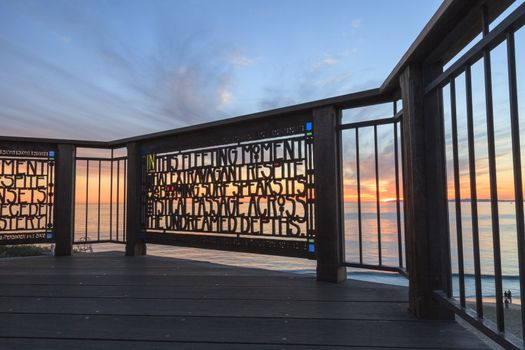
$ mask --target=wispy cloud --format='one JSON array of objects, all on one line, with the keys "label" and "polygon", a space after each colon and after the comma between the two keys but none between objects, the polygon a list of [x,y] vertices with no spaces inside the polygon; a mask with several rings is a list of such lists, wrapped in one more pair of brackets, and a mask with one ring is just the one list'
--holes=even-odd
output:
[{"label": "wispy cloud", "polygon": [[315,70],[319,69],[326,66],[331,66],[336,65],[339,61],[339,60],[333,57],[329,56],[327,57],[326,57],[320,61],[313,64],[312,65],[312,69]]},{"label": "wispy cloud", "polygon": [[218,93],[220,101],[220,106],[223,107],[227,106],[231,101],[232,96],[231,95],[230,91],[225,87],[220,87],[218,91]]},{"label": "wispy cloud", "polygon": [[[310,64],[298,69],[298,73],[292,76],[285,72],[278,72],[279,78],[277,83],[266,86],[263,94],[259,101],[259,105],[260,109],[268,109],[281,107],[287,105],[344,94],[357,89],[368,88],[381,82],[365,80],[349,70],[345,71],[341,66],[347,63],[357,51],[355,48],[347,48],[338,53],[334,54],[325,53],[322,58]],[[286,80],[289,84],[281,84]]]},{"label": "wispy cloud", "polygon": [[60,65],[54,56],[48,56],[39,50],[22,46],[0,33],[0,63],[3,68],[0,72],[0,121],[4,126],[2,134],[70,138],[111,139],[198,123],[224,117],[225,113],[222,109],[228,107],[232,97],[230,87],[235,66],[252,64],[251,60],[241,55],[228,55],[229,45],[218,41],[204,30],[182,35],[164,21],[150,32],[154,43],[161,43],[157,50],[145,52],[133,46],[100,19],[98,14],[67,3],[52,3],[48,8],[38,3],[24,3],[15,9],[23,12],[27,20],[57,35],[58,40],[72,46],[81,43],[80,51],[98,71],[92,75],[83,73],[82,67],[75,67],[75,63]]},{"label": "wispy cloud", "polygon": [[362,26],[363,20],[360,18],[356,18],[351,21],[351,24],[352,28],[357,29],[361,27]]},{"label": "wispy cloud", "polygon": [[228,60],[232,65],[241,67],[243,66],[247,66],[251,65],[255,63],[255,60],[243,55],[236,53],[232,53],[228,56]]}]

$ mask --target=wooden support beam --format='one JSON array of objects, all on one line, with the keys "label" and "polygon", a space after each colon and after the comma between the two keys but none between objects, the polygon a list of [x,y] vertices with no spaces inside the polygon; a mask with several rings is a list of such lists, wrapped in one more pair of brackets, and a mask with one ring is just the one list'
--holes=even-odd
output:
[{"label": "wooden support beam", "polygon": [[141,207],[142,195],[142,170],[141,159],[138,145],[135,141],[127,144],[128,163],[127,170],[127,201],[126,236],[126,256],[137,256],[146,254],[146,246],[142,229],[141,224],[142,211]]},{"label": "wooden support beam", "polygon": [[71,256],[72,250],[74,223],[74,204],[75,182],[75,156],[76,146],[69,144],[59,144],[57,148],[57,153],[55,171],[54,221],[55,231],[55,256]]},{"label": "wooden support beam", "polygon": [[342,220],[342,203],[343,203],[340,165],[341,167],[339,132],[337,128],[340,120],[338,111],[332,106],[313,110],[314,167],[315,171],[315,218],[317,250],[317,279],[321,281],[340,282],[346,280],[346,268],[343,264],[344,260]]},{"label": "wooden support beam", "polygon": [[442,290],[450,292],[451,279],[449,234],[448,229],[448,208],[446,182],[445,153],[441,93],[440,91],[424,96],[423,90],[426,83],[440,73],[438,68],[433,67],[423,70],[420,65],[414,64],[407,67],[400,77],[401,92],[403,100],[403,143],[405,222],[407,262],[410,286],[409,293],[409,308],[418,318],[435,319],[451,319],[454,315],[433,299],[433,290]]}]

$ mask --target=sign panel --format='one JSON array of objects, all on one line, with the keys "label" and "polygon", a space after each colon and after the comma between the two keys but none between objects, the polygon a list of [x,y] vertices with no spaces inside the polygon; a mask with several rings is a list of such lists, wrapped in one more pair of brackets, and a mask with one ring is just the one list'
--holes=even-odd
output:
[{"label": "sign panel", "polygon": [[0,244],[51,242],[54,240],[53,219],[54,166],[55,162],[55,150],[46,151],[11,149],[0,149]]},{"label": "sign panel", "polygon": [[244,141],[212,147],[181,150],[159,154],[151,153],[143,156],[144,174],[144,213],[143,224],[149,241],[161,241],[196,246],[210,245],[222,249],[231,249],[276,254],[311,257],[315,254],[313,159],[312,124],[308,122],[297,128],[295,134],[281,137]]}]

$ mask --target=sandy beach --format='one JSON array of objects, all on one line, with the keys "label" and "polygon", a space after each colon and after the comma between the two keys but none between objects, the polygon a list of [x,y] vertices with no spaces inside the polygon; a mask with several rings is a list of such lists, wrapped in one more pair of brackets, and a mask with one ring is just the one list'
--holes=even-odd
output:
[{"label": "sandy beach", "polygon": [[[510,304],[504,308],[505,324],[505,330],[509,333],[521,338],[521,305],[517,304]],[[490,302],[484,301],[483,306],[484,314],[484,318],[485,318],[491,321],[496,322],[496,305],[494,302]],[[475,302],[471,301],[467,301],[467,306],[475,310]]]}]

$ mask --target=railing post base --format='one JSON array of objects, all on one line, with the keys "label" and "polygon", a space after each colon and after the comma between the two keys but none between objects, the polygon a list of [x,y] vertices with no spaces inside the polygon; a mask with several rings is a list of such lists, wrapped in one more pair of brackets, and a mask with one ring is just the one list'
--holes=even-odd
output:
[{"label": "railing post base", "polygon": [[347,278],[347,272],[345,266],[318,266],[316,270],[317,278],[318,281],[336,283],[344,282]]},{"label": "railing post base", "polygon": [[126,244],[126,256],[141,256],[146,255],[147,251],[147,247],[145,242],[141,241],[139,242],[135,242],[135,244]]}]

